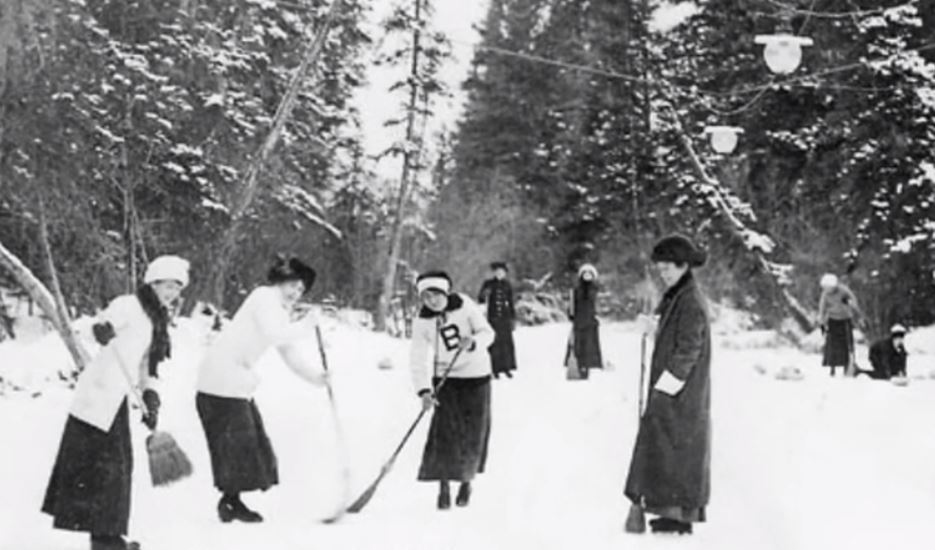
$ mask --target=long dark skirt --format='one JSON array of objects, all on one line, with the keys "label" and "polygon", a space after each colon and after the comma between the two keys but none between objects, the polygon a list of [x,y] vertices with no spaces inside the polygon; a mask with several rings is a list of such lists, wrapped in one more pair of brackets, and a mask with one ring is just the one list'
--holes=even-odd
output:
[{"label": "long dark skirt", "polygon": [[417,479],[424,481],[447,480],[456,481],[470,481],[479,473],[484,473],[487,458],[491,424],[491,386],[489,377],[476,378],[448,378],[437,397],[440,406],[435,407]]},{"label": "long dark skirt", "polygon": [[600,344],[599,333],[599,325],[596,323],[590,324],[574,326],[574,343],[575,355],[579,365],[582,368],[603,368],[603,362]]},{"label": "long dark skirt", "polygon": [[130,510],[133,456],[126,399],[121,406],[109,431],[105,432],[71,415],[67,419],[59,449],[42,506],[42,511],[54,517],[54,528],[89,532],[94,534],[117,536],[127,534]]},{"label": "long dark skirt", "polygon": [[196,405],[205,433],[210,453],[214,483],[220,491],[232,493],[267,489],[278,484],[278,473],[277,460],[266,432],[258,408],[253,400],[222,397],[199,392],[196,397]]},{"label": "long dark skirt", "polygon": [[824,350],[823,366],[843,367],[849,365],[852,351],[854,347],[852,320],[836,320],[832,319],[828,321],[828,326]]},{"label": "long dark skirt", "polygon": [[512,324],[511,319],[491,320],[491,324],[495,332],[495,338],[494,342],[489,349],[493,372],[500,373],[514,370],[517,368],[516,364]]}]

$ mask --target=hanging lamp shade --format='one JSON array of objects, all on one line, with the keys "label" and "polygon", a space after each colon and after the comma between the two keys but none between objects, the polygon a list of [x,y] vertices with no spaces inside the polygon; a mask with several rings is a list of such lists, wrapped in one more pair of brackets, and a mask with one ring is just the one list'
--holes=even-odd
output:
[{"label": "hanging lamp shade", "polygon": [[712,148],[718,153],[727,154],[731,153],[735,150],[739,140],[739,135],[745,131],[741,128],[732,126],[707,126],[703,133],[709,137]]},{"label": "hanging lamp shade", "polygon": [[763,55],[767,65],[773,73],[783,75],[790,74],[798,68],[802,59],[802,47],[813,45],[813,39],[806,37],[797,36],[787,33],[780,33],[769,35],[756,35],[755,43],[764,45]]}]

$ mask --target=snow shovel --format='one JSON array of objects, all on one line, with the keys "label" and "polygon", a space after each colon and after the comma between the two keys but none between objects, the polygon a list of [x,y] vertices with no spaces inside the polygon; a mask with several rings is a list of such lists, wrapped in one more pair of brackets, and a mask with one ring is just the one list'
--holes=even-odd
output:
[{"label": "snow shovel", "polygon": [[[332,386],[328,380],[326,387],[332,411],[332,415],[337,443],[341,461],[342,501],[335,514],[321,521],[328,524],[338,522],[346,512],[346,505],[350,498],[350,473],[347,447],[342,427],[339,421],[337,408]],[[329,373],[327,358],[320,327],[316,325],[315,330],[323,371]]]},{"label": "snow shovel", "polygon": [[[376,491],[379,484],[389,472],[400,453],[410,437],[426,413],[426,409],[422,408],[414,421],[390,457],[383,465],[377,477],[371,484],[346,510],[350,513],[358,513],[369,503]],[[433,390],[436,396],[447,380],[449,375],[464,348],[459,348],[454,355],[438,383]]]}]

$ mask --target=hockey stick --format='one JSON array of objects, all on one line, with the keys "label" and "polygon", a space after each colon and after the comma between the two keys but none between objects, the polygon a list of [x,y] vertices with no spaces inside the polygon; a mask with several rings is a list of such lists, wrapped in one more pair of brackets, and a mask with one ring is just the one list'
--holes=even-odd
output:
[{"label": "hockey stick", "polygon": [[[391,469],[395,461],[410,437],[428,410],[423,407],[395,450],[387,461],[383,465],[377,477],[371,484],[346,510],[351,513],[359,513],[368,503],[372,498],[376,491],[378,486]],[[447,380],[449,375],[464,348],[459,348],[453,357],[450,362],[438,383],[433,390],[436,397]]]},{"label": "hockey stick", "polygon": [[[326,388],[332,411],[335,432],[341,464],[342,496],[341,503],[334,514],[322,520],[326,524],[338,522],[346,512],[346,504],[350,499],[350,479],[349,456],[342,426],[339,420],[337,407],[331,382],[326,380]],[[327,359],[320,327],[316,324],[315,331],[323,369],[325,373],[329,372]]]}]

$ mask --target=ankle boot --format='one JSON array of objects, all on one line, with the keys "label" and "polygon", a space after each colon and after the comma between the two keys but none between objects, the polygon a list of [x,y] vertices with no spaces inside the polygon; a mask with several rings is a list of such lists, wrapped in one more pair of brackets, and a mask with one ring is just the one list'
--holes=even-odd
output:
[{"label": "ankle boot", "polygon": [[471,495],[472,489],[470,482],[461,482],[458,493],[456,499],[456,505],[460,507],[466,507],[469,503]]},{"label": "ankle boot", "polygon": [[238,520],[247,523],[258,523],[263,521],[263,517],[258,513],[246,507],[237,493],[231,495],[224,495],[220,500],[217,507],[219,518],[223,523],[228,523],[234,520]]},{"label": "ankle boot", "polygon": [[446,481],[442,481],[440,484],[439,493],[437,503],[437,508],[440,510],[448,510],[451,506],[451,499],[449,483]]},{"label": "ankle boot", "polygon": [[140,544],[134,541],[127,541],[123,536],[115,536],[91,534],[91,550],[141,550]]}]

